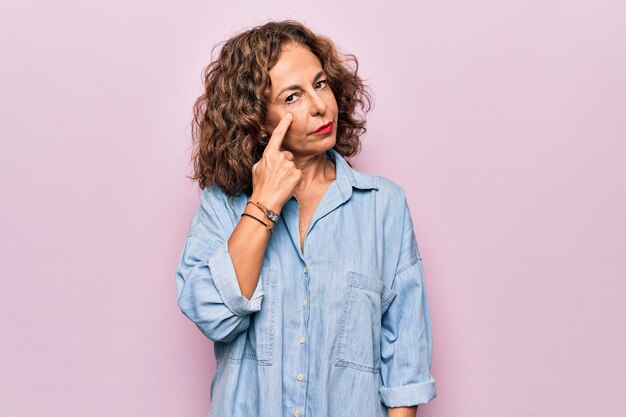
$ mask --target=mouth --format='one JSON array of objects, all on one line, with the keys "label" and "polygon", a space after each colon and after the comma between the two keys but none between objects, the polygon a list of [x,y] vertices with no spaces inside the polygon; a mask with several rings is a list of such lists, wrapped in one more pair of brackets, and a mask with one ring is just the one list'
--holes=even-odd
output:
[{"label": "mouth", "polygon": [[334,127],[334,124],[332,120],[331,121],[324,124],[319,127],[317,127],[319,128],[312,133],[316,134],[323,134],[328,133],[332,131]]}]

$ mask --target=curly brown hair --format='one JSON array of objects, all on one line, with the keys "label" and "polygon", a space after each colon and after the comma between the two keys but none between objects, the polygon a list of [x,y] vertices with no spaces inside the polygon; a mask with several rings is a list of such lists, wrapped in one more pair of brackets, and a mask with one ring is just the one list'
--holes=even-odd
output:
[{"label": "curly brown hair", "polygon": [[[338,118],[335,148],[343,157],[355,156],[361,149],[360,137],[366,130],[365,114],[372,109],[373,101],[365,83],[358,75],[358,59],[352,54],[340,54],[332,40],[328,37],[317,35],[301,23],[292,19],[280,21],[271,21],[243,32],[225,41],[218,57],[203,70],[204,93],[196,100],[193,109],[194,117],[192,125],[194,175],[187,177],[198,182],[201,190],[214,183],[221,187],[228,195],[239,195],[242,191],[252,195],[252,167],[261,157],[271,134],[265,127],[267,103],[271,93],[271,82],[269,71],[278,61],[284,44],[296,43],[308,48],[319,60],[327,75],[329,85],[335,96],[338,107]],[[364,111],[362,115],[357,113],[358,108]]]}]

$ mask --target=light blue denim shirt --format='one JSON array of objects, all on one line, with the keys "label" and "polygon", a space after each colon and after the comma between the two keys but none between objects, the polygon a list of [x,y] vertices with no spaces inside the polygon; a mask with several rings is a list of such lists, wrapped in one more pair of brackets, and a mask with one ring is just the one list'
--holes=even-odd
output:
[{"label": "light blue denim shirt", "polygon": [[209,417],[303,417],[387,416],[387,407],[410,406],[427,403],[436,396],[435,380],[430,373],[432,354],[431,324],[422,264],[404,189],[386,177],[367,174],[354,170],[336,150],[330,148],[325,155],[335,163],[336,176],[312,215],[301,252],[299,241],[299,207],[295,196],[286,202],[267,246],[257,287],[250,300],[242,295],[228,250],[227,241],[241,217],[249,196],[228,197],[216,184],[203,189],[200,205],[192,220],[176,273],[179,308],[214,344],[217,368],[211,384]]}]

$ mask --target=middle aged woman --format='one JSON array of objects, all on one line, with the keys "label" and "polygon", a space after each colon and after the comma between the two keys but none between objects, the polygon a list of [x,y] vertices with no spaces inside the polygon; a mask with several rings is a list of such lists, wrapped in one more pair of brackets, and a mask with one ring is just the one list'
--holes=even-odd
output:
[{"label": "middle aged woman", "polygon": [[370,98],[361,79],[337,51],[331,40],[313,33],[299,21],[271,22],[237,35],[225,43],[218,59],[207,68],[204,94],[196,103],[197,138],[194,156],[195,178],[203,191],[199,207],[192,220],[176,274],[180,308],[213,343],[218,366],[211,385],[211,417],[342,416],[414,416],[418,405],[426,403],[436,396],[435,381],[430,374],[432,344],[429,311],[422,265],[404,189],[389,179],[357,171],[343,158],[357,153],[365,123],[356,114],[357,107],[369,109]]}]

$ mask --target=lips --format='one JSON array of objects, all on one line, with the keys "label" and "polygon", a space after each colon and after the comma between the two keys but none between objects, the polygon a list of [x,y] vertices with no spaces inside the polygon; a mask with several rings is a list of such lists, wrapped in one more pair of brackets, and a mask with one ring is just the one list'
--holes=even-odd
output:
[{"label": "lips", "polygon": [[333,121],[330,121],[320,126],[314,133],[317,133],[326,129],[329,127],[332,127],[333,123]]}]

